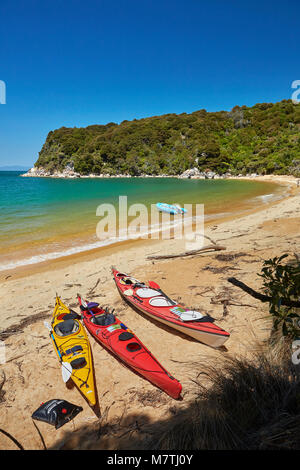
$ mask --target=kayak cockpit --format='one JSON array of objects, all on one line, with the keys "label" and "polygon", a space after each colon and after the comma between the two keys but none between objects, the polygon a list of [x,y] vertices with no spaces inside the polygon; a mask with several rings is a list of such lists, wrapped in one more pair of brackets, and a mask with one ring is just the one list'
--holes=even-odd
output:
[{"label": "kayak cockpit", "polygon": [[107,326],[111,325],[116,322],[116,318],[114,314],[112,313],[104,313],[106,314],[95,315],[90,318],[90,320],[93,324],[101,326]]},{"label": "kayak cockpit", "polygon": [[72,319],[68,319],[57,324],[54,328],[54,332],[59,336],[67,336],[76,333],[79,329],[79,324]]}]

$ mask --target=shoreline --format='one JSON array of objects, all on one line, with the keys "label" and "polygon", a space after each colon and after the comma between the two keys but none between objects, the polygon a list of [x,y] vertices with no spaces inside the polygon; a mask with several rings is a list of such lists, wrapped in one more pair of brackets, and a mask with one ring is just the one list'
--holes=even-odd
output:
[{"label": "shoreline", "polygon": [[[161,238],[157,239],[152,239],[147,237],[134,239],[129,238],[112,241],[93,242],[78,246],[70,249],[71,253],[65,254],[68,250],[56,253],[50,251],[48,259],[37,260],[31,261],[31,258],[22,260],[11,267],[0,271],[0,283],[8,279],[22,277],[41,270],[44,272],[48,269],[55,269],[56,266],[67,266],[76,260],[76,263],[86,259],[90,259],[94,256],[100,257],[106,253],[112,253],[116,250],[126,249],[127,246],[138,243],[143,245],[151,242],[155,244],[163,241]],[[290,185],[295,181],[286,176],[281,178],[275,177],[262,177],[263,181],[270,182],[281,188],[287,188],[286,191],[282,192],[279,197],[271,200],[265,199],[260,206],[253,207],[255,198],[249,201],[237,209],[227,213],[210,213],[204,223],[204,227],[206,228],[217,223],[219,224],[226,221],[231,221],[243,216],[258,212],[263,210],[290,197],[297,190]],[[269,195],[262,195],[257,198],[263,198]],[[194,230],[196,224],[192,223],[191,225]],[[103,243],[99,246],[92,246],[98,243]],[[160,236],[163,229],[159,229]],[[241,178],[231,178],[234,179],[243,179]],[[250,204],[252,207],[246,207]]]},{"label": "shoreline", "polygon": [[213,180],[222,179],[231,180],[229,179],[238,180],[243,180],[272,181],[276,180],[281,181],[288,181],[299,186],[300,182],[300,178],[292,175],[276,175],[272,174],[268,175],[261,175],[256,173],[244,175],[239,174],[235,176],[230,173],[218,174],[209,170],[201,173],[198,169],[194,168],[194,169],[187,170],[183,173],[179,175],[151,175],[145,174],[139,175],[119,174],[115,175],[103,174],[98,175],[94,174],[84,175],[77,173],[73,170],[66,170],[59,172],[50,173],[42,168],[40,169],[33,167],[25,173],[19,175],[22,177],[55,178],[68,179],[80,178],[84,179],[89,178],[107,179],[114,178],[166,178],[189,179],[204,179]]}]

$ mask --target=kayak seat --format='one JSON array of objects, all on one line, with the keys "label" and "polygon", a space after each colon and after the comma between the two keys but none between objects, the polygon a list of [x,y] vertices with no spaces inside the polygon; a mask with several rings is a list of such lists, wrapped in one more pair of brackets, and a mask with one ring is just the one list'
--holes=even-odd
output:
[{"label": "kayak seat", "polygon": [[97,325],[102,326],[108,326],[113,324],[116,320],[115,315],[111,313],[105,313],[107,314],[102,314],[91,318],[91,322]]},{"label": "kayak seat", "polygon": [[79,330],[79,326],[77,322],[76,323],[73,319],[69,319],[57,324],[54,328],[55,333],[59,336],[66,336],[74,333]]}]

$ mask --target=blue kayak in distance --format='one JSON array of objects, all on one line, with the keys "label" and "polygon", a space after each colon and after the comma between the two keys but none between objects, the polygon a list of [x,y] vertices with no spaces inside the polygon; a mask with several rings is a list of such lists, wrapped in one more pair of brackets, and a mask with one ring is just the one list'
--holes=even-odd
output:
[{"label": "blue kayak in distance", "polygon": [[187,210],[176,205],[173,205],[165,203],[157,203],[156,206],[158,210],[164,212],[169,213],[174,215],[178,214],[182,214],[187,212]]}]

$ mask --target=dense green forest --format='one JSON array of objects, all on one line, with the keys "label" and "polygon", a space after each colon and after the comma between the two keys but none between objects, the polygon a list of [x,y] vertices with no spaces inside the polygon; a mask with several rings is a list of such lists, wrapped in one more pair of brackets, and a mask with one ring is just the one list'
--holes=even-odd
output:
[{"label": "dense green forest", "polygon": [[233,174],[257,173],[262,174],[293,174],[300,177],[300,105],[293,104],[291,100],[284,100],[277,103],[261,103],[252,107],[236,106],[230,111],[208,112],[204,109],[188,114],[169,114],[130,121],[124,121],[119,124],[111,123],[104,125],[92,125],[85,128],[62,128],[49,132],[46,141],[41,150],[35,166],[44,168],[49,171],[62,170],[69,164],[80,174],[129,174],[135,176],[144,174],[153,175],[179,175],[187,169],[197,167],[200,171],[211,170],[222,174],[229,171]]}]

